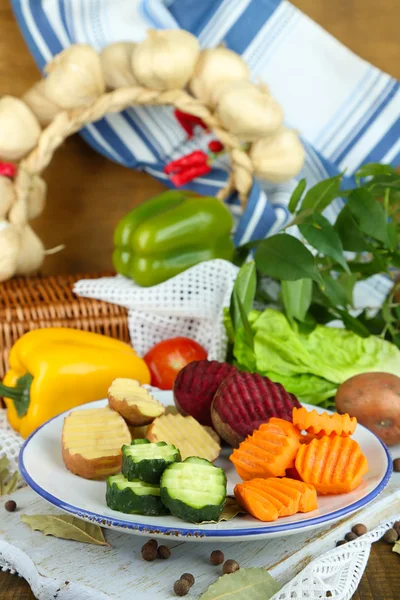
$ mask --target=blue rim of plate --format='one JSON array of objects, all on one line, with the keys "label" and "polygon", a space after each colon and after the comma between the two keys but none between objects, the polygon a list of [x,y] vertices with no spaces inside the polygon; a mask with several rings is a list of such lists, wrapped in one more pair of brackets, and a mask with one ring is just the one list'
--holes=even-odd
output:
[{"label": "blue rim of plate", "polygon": [[380,482],[367,496],[348,506],[328,514],[299,522],[272,526],[265,526],[257,528],[245,528],[238,530],[215,530],[204,528],[172,528],[156,525],[137,523],[83,510],[78,507],[65,502],[49,493],[36,483],[28,473],[23,462],[24,453],[29,443],[38,432],[52,421],[71,411],[69,409],[45,422],[28,437],[23,444],[20,451],[18,461],[19,470],[25,481],[36,493],[51,504],[69,513],[96,523],[102,526],[117,527],[155,535],[161,534],[200,538],[209,537],[240,537],[251,536],[255,537],[259,535],[296,530],[322,525],[338,519],[367,505],[383,491],[391,476],[393,468],[390,454],[386,445],[373,432],[369,431],[381,445],[385,453],[387,461],[387,466],[385,474]]}]

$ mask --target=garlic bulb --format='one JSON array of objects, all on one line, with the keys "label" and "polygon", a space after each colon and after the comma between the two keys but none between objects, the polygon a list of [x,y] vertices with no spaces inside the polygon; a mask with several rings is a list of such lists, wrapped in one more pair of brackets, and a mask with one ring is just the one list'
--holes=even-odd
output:
[{"label": "garlic bulb", "polygon": [[18,160],[25,156],[28,152],[34,148],[38,141],[41,131],[40,124],[30,109],[24,102],[17,98],[10,96],[3,96],[0,100],[0,160]]},{"label": "garlic bulb", "polygon": [[105,83],[108,88],[115,89],[120,87],[137,85],[137,82],[133,74],[131,62],[133,52],[136,44],[129,42],[118,42],[105,47],[101,53],[100,57]]},{"label": "garlic bulb", "polygon": [[72,109],[90,105],[104,92],[105,87],[100,58],[96,51],[90,46],[86,44],[76,44],[65,49],[48,64],[44,70],[49,74],[44,81],[43,89],[46,99],[64,109]]},{"label": "garlic bulb", "polygon": [[41,241],[31,228],[29,225],[25,225],[21,232],[20,245],[15,272],[16,275],[29,275],[37,272],[43,262],[45,254],[45,250]]},{"label": "garlic bulb", "polygon": [[47,189],[47,184],[41,177],[36,175],[32,181],[32,186],[29,192],[27,199],[27,217],[30,221],[36,218],[43,212],[45,205]]},{"label": "garlic bulb", "polygon": [[13,277],[16,271],[18,258],[20,247],[20,235],[18,229],[12,225],[7,221],[0,221],[0,282],[5,281]]},{"label": "garlic bulb", "polygon": [[175,30],[150,30],[148,38],[136,46],[132,56],[132,66],[135,77],[142,85],[152,89],[162,90],[173,89],[180,89],[186,86],[193,72],[200,50],[197,38],[185,30],[177,29]]},{"label": "garlic bulb", "polygon": [[5,218],[7,214],[15,199],[15,194],[13,182],[9,178],[4,176],[0,176],[0,219]]},{"label": "garlic bulb", "polygon": [[304,164],[305,154],[303,146],[298,136],[295,131],[285,128],[281,128],[274,136],[260,139],[253,143],[250,149],[250,155],[255,171],[255,175],[263,179],[276,183],[287,181],[298,174],[301,170]]},{"label": "garlic bulb", "polygon": [[36,116],[39,122],[43,125],[48,125],[61,110],[57,105],[52,102],[46,97],[44,88],[45,84],[44,79],[35,84],[26,92],[22,98]]},{"label": "garlic bulb", "polygon": [[190,83],[190,88],[193,94],[212,108],[215,106],[216,100],[214,96],[216,86],[234,80],[248,80],[250,76],[248,67],[244,60],[237,54],[231,50],[223,47],[218,47],[213,49],[206,49],[201,51],[199,59],[196,64]]},{"label": "garlic bulb", "polygon": [[278,102],[269,94],[262,91],[255,85],[247,81],[236,80],[228,83],[219,91],[216,113],[221,122],[227,130],[236,135],[245,141],[253,141],[272,134],[283,124],[283,111]]}]

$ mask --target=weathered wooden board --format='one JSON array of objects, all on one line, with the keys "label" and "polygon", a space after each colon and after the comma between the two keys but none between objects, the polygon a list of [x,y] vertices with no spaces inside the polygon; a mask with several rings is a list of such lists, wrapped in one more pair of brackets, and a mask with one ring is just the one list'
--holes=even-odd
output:
[{"label": "weathered wooden board", "polygon": [[[1,512],[0,531],[0,561],[2,551],[6,556],[14,552],[14,562],[22,576],[28,580],[36,597],[45,600],[53,597],[59,600],[99,600],[110,598],[121,600],[131,600],[133,593],[136,600],[164,600],[170,596],[174,581],[185,572],[192,572],[197,582],[191,592],[192,597],[199,596],[220,573],[220,567],[211,566],[207,560],[213,547],[206,543],[169,542],[173,556],[167,561],[144,562],[139,554],[144,538],[106,530],[105,535],[111,547],[107,548],[87,545],[43,536],[40,532],[33,532],[20,521],[20,514],[54,513],[58,512],[26,487],[12,495],[20,508],[14,513]],[[312,560],[326,551],[334,547],[337,540],[341,539],[354,523],[363,521],[370,529],[389,517],[400,513],[399,475],[396,475],[388,488],[367,508],[327,529],[320,529],[307,533],[258,542],[242,542],[222,545],[226,558],[235,558],[243,567],[264,566],[283,584],[290,580]]]}]

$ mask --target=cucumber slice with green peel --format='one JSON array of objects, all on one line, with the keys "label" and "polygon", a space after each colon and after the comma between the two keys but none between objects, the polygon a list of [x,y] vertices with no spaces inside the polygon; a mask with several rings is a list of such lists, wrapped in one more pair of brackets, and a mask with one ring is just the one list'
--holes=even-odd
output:
[{"label": "cucumber slice with green peel", "polygon": [[226,496],[226,475],[222,468],[217,467],[205,459],[194,457],[190,457],[182,462],[172,464],[166,468],[161,478],[161,500],[174,516],[190,522],[199,523],[203,521],[218,521],[224,507]]},{"label": "cucumber slice with green peel", "polygon": [[150,483],[159,483],[163,472],[169,465],[175,462],[181,461],[181,456],[179,451],[175,446],[166,444],[165,442],[150,443],[147,439],[137,439],[132,441],[131,445],[124,445],[122,448],[122,474],[130,481],[137,479]]},{"label": "cucumber slice with green peel", "polygon": [[133,481],[129,481],[121,474],[107,477],[106,502],[108,507],[117,511],[129,514],[139,514],[152,516],[165,515],[170,513],[161,500],[160,491],[160,486],[156,484],[150,484],[137,479]]}]

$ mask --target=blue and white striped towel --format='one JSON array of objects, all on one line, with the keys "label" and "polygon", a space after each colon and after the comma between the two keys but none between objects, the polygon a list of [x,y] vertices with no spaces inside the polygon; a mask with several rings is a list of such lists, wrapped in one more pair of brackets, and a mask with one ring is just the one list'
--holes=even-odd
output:
[{"label": "blue and white striped towel", "polygon": [[[185,28],[198,36],[202,47],[214,47],[222,42],[243,56],[250,67],[253,79],[265,81],[274,95],[284,108],[287,124],[300,132],[306,149],[306,162],[301,176],[306,178],[309,186],[344,169],[348,179],[362,163],[383,162],[400,165],[400,86],[399,82],[356,56],[286,0],[12,0],[14,11],[29,48],[41,70],[53,56],[72,43],[89,43],[99,50],[111,42],[125,40],[142,41],[148,28]],[[171,108],[142,107],[129,109],[120,114],[110,115],[84,129],[81,134],[94,149],[111,159],[128,167],[145,170],[160,181],[170,184],[162,170],[165,163],[195,148],[206,147],[209,138],[203,134],[189,142],[176,122]],[[288,220],[288,199],[296,184],[295,180],[281,185],[270,185],[255,181],[245,213],[241,215],[237,197],[228,200],[238,221],[234,240],[238,244],[264,237],[280,229]],[[210,174],[197,180],[188,186],[200,193],[213,195],[223,185],[227,175],[227,164],[221,159]],[[366,297],[380,303],[391,285],[386,278],[378,276],[358,288],[359,303]],[[326,216],[334,221],[343,203],[339,199],[327,211]]]}]

